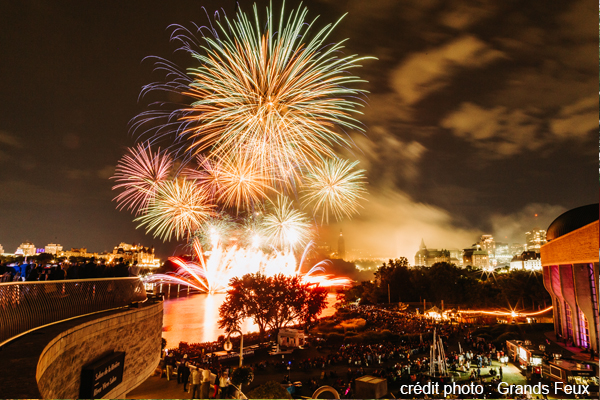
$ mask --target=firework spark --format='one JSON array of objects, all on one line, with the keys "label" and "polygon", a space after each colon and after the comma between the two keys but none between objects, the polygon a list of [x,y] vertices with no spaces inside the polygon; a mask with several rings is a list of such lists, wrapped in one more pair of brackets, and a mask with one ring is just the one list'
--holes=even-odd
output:
[{"label": "firework spark", "polygon": [[259,249],[239,248],[235,245],[226,248],[217,240],[213,249],[208,253],[203,253],[201,244],[199,240],[193,240],[193,246],[198,262],[188,262],[176,257],[169,259],[179,267],[174,273],[152,275],[147,279],[151,282],[157,282],[181,284],[186,285],[203,292],[212,293],[222,293],[228,289],[231,278],[251,273],[260,273],[267,276],[282,274],[289,276],[299,276],[304,282],[318,284],[323,287],[344,286],[351,284],[351,280],[345,277],[334,277],[329,274],[324,274],[327,261],[321,262],[314,266],[307,272],[303,273],[301,269],[311,244],[306,247],[302,258],[299,264],[292,251],[265,253]]},{"label": "firework spark", "polygon": [[243,156],[235,159],[220,160],[221,180],[221,190],[219,194],[219,200],[226,206],[235,206],[238,211],[242,208],[250,209],[253,205],[260,204],[263,200],[267,198],[266,191],[271,189],[261,170],[252,160]]},{"label": "firework spark", "polygon": [[291,11],[287,17],[282,10],[280,17],[274,16],[272,8],[267,8],[267,23],[262,22],[255,5],[252,17],[240,10],[233,19],[225,17],[215,22],[215,29],[199,30],[201,39],[182,27],[175,28],[171,38],[182,43],[182,49],[190,54],[200,65],[183,72],[165,60],[158,60],[157,68],[165,70],[171,81],[148,85],[143,93],[155,90],[175,92],[189,99],[190,106],[167,110],[152,110],[140,115],[134,124],[134,129],[161,115],[168,118],[168,123],[153,132],[154,139],[175,130],[191,150],[198,152],[208,150],[211,157],[222,159],[234,158],[241,151],[252,156],[253,162],[265,179],[275,185],[299,179],[299,169],[322,158],[335,156],[332,146],[350,147],[350,141],[335,128],[362,130],[360,123],[353,116],[362,104],[356,99],[367,91],[351,87],[363,81],[347,71],[358,66],[363,59],[355,55],[342,56],[343,43],[332,43],[327,39],[337,24],[329,24],[317,32],[313,27],[316,20],[307,21],[307,8]]},{"label": "firework spark", "polygon": [[292,202],[286,197],[280,195],[274,204],[274,208],[273,212],[265,215],[263,221],[263,230],[268,237],[269,242],[276,248],[287,249],[292,249],[308,241],[310,225],[307,221],[307,219],[303,213],[293,208]]},{"label": "firework spark", "polygon": [[322,221],[328,221],[331,213],[338,221],[344,216],[348,217],[358,212],[359,201],[366,192],[364,185],[365,179],[363,170],[353,170],[359,161],[351,163],[345,160],[337,159],[332,159],[308,168],[308,172],[305,177],[303,203],[312,205],[315,214],[321,213]]},{"label": "firework spark", "polygon": [[184,176],[191,180],[195,180],[197,184],[203,187],[210,196],[211,200],[215,201],[217,200],[222,189],[221,174],[221,166],[216,162],[202,155],[196,157],[198,165],[198,168],[185,168],[182,172]]},{"label": "firework spark", "polygon": [[158,186],[167,180],[173,163],[173,159],[160,149],[154,153],[148,144],[139,144],[134,148],[129,148],[127,154],[122,157],[117,166],[113,178],[117,184],[111,189],[116,190],[124,189],[121,193],[115,197],[119,209],[125,208],[135,211],[136,215],[142,212],[154,198]]},{"label": "firework spark", "polygon": [[147,207],[144,214],[134,220],[141,222],[137,227],[145,226],[147,232],[154,231],[154,236],[159,237],[166,241],[174,234],[177,240],[188,236],[202,225],[207,218],[212,215],[213,205],[207,203],[208,195],[192,181],[184,179],[168,181],[159,186],[154,199]]}]

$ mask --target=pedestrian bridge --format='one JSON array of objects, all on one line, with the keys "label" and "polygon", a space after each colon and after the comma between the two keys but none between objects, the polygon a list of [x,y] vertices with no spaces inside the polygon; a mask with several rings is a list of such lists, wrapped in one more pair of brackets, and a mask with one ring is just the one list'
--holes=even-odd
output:
[{"label": "pedestrian bridge", "polygon": [[[85,393],[93,393],[94,398],[121,398],[151,375],[159,363],[161,348],[163,303],[162,299],[147,295],[142,281],[136,277],[56,281],[14,282],[0,283],[0,387],[5,398],[80,398]],[[88,374],[94,369],[102,368],[112,374]],[[112,383],[107,384],[100,378],[97,382],[92,376],[103,376]],[[120,368],[104,368],[106,361]]]}]

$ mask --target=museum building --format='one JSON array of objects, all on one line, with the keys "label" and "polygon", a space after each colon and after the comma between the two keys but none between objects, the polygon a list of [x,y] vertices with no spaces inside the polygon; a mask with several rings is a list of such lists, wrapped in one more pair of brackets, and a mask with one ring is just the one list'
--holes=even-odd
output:
[{"label": "museum building", "polygon": [[599,323],[598,314],[599,238],[599,204],[592,204],[573,209],[564,213],[554,220],[547,230],[547,243],[540,248],[545,288],[551,294],[554,311],[554,327],[556,336],[567,343],[598,354]]}]

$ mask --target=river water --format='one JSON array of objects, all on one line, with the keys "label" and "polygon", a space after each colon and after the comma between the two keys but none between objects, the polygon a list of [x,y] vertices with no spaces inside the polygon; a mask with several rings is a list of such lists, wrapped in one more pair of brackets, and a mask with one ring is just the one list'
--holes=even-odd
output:
[{"label": "river water", "polygon": [[[218,328],[217,322],[219,318],[218,309],[225,299],[226,294],[192,294],[192,295],[166,299],[164,303],[163,334],[169,348],[177,347],[180,342],[197,343],[213,341],[217,340],[218,336],[224,334],[223,330]],[[319,317],[331,316],[335,313],[334,305],[336,301],[336,295],[330,293],[327,298],[328,305]],[[247,333],[259,331],[257,327],[251,320],[246,320],[242,325],[242,332]]]}]

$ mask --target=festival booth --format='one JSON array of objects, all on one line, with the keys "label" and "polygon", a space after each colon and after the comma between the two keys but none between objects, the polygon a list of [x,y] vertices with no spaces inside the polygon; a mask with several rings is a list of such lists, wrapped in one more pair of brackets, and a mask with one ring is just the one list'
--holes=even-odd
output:
[{"label": "festival booth", "polygon": [[285,328],[279,330],[278,336],[278,340],[279,346],[284,347],[291,347],[295,348],[304,346],[306,342],[306,336],[302,330]]},{"label": "festival booth", "polygon": [[435,306],[432,307],[424,312],[425,317],[430,318],[432,318],[436,320],[443,320],[448,319],[446,312],[442,311],[442,310]]},{"label": "festival booth", "polygon": [[564,384],[577,385],[589,385],[590,394],[596,393],[597,396],[599,389],[598,366],[593,364],[576,361],[557,359],[549,362],[549,375],[552,380],[563,382]]},{"label": "festival booth", "polygon": [[528,377],[534,376],[541,377],[542,375],[542,368],[544,352],[544,348],[543,345],[536,348],[536,346],[532,345],[530,341],[508,340],[506,346],[509,358],[511,360],[522,369],[526,371]]}]

